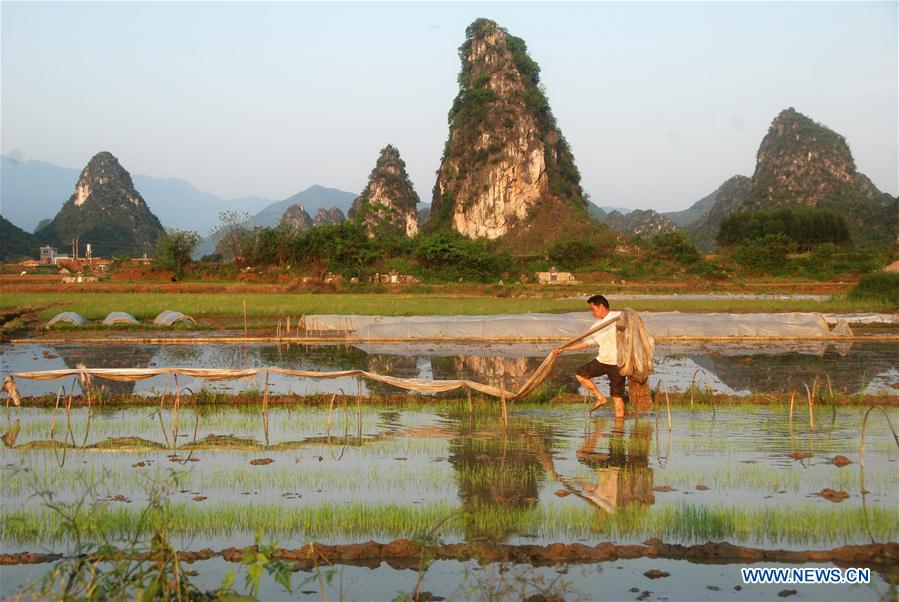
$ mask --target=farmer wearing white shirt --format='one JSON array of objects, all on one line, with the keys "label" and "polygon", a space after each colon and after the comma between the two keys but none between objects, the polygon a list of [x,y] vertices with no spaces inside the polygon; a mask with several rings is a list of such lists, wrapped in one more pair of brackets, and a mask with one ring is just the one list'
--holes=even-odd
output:
[{"label": "farmer wearing white shirt", "polygon": [[[611,322],[607,326],[580,342],[555,349],[553,353],[557,355],[565,351],[585,349],[591,345],[598,345],[599,349],[597,357],[577,371],[576,377],[580,384],[597,399],[595,405],[591,408],[591,412],[608,402],[596,386],[592,379],[604,375],[608,376],[610,383],[610,394],[614,405],[616,417],[624,417],[624,401],[625,377],[620,375],[617,364],[617,333],[615,322]],[[608,299],[601,295],[594,295],[587,300],[592,315],[598,319],[591,328],[595,328],[603,322],[617,317],[621,312],[610,312]]]}]

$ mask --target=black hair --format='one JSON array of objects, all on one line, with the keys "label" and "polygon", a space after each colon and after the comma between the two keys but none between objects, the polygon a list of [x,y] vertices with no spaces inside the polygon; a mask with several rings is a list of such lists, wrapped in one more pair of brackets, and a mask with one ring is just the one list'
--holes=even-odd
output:
[{"label": "black hair", "polygon": [[608,309],[610,308],[608,300],[604,296],[600,295],[592,295],[587,301],[587,303],[597,306],[601,305]]}]

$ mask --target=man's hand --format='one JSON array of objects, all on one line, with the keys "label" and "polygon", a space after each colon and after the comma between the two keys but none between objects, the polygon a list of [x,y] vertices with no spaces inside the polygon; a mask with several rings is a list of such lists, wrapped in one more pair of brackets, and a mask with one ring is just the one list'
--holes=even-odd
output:
[{"label": "man's hand", "polygon": [[562,347],[558,347],[558,348],[553,349],[552,353],[555,357],[556,356],[564,352],[566,348]]}]

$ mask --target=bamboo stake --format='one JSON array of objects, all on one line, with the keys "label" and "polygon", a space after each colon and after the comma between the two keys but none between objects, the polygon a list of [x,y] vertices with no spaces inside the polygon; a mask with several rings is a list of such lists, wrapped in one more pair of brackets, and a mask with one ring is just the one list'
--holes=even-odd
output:
[{"label": "bamboo stake", "polygon": [[173,453],[177,447],[178,429],[178,412],[180,404],[180,387],[177,373],[174,376],[175,390],[175,394],[173,406],[172,433],[173,434],[172,447]]},{"label": "bamboo stake", "polygon": [[670,407],[670,402],[668,388],[666,383],[665,388],[665,395],[667,412],[668,424],[668,429],[670,433],[672,430],[672,421]]},{"label": "bamboo stake", "polygon": [[268,414],[269,392],[269,372],[266,370],[266,375],[263,396],[263,423],[266,446],[269,446],[269,419]]},{"label": "bamboo stake", "polygon": [[471,390],[470,389],[466,389],[467,394],[468,408],[468,413],[472,413],[473,409],[472,402]]},{"label": "bamboo stake", "polygon": [[794,407],[795,395],[795,391],[792,391],[790,400],[789,421],[789,428],[791,435],[793,432],[793,417]]},{"label": "bamboo stake", "polygon": [[502,382],[500,385],[501,398],[502,420],[503,418],[504,427],[508,427],[508,420],[506,400],[504,385]]},{"label": "bamboo stake", "polygon": [[813,388],[811,391],[808,386],[809,385],[804,385],[807,391],[808,406],[809,412],[810,427],[810,431],[815,431],[814,411],[813,390],[815,385],[813,383]]},{"label": "bamboo stake", "polygon": [[243,300],[243,307],[244,329],[244,338],[247,338],[248,334],[247,325],[247,315],[246,302],[247,301]]}]

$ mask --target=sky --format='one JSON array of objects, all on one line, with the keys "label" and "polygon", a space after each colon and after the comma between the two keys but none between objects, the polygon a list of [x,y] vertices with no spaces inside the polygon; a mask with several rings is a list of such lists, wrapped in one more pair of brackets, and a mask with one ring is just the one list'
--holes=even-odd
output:
[{"label": "sky", "polygon": [[254,195],[281,200],[314,184],[361,192],[382,146],[397,145],[420,199],[428,204],[448,131],[447,114],[457,90],[458,54],[467,25],[479,17],[491,18],[527,43],[559,126],[572,148],[585,190],[597,205],[669,211],[684,209],[735,174],[752,175],[757,149],[775,115],[790,106],[846,137],[858,166],[881,190],[896,195],[899,158],[899,21],[896,2],[726,2],[466,3],[14,2],[2,1],[0,11],[0,152],[18,159],[36,159],[79,169],[98,151],[110,150],[131,173],[178,178],[227,199]]}]

